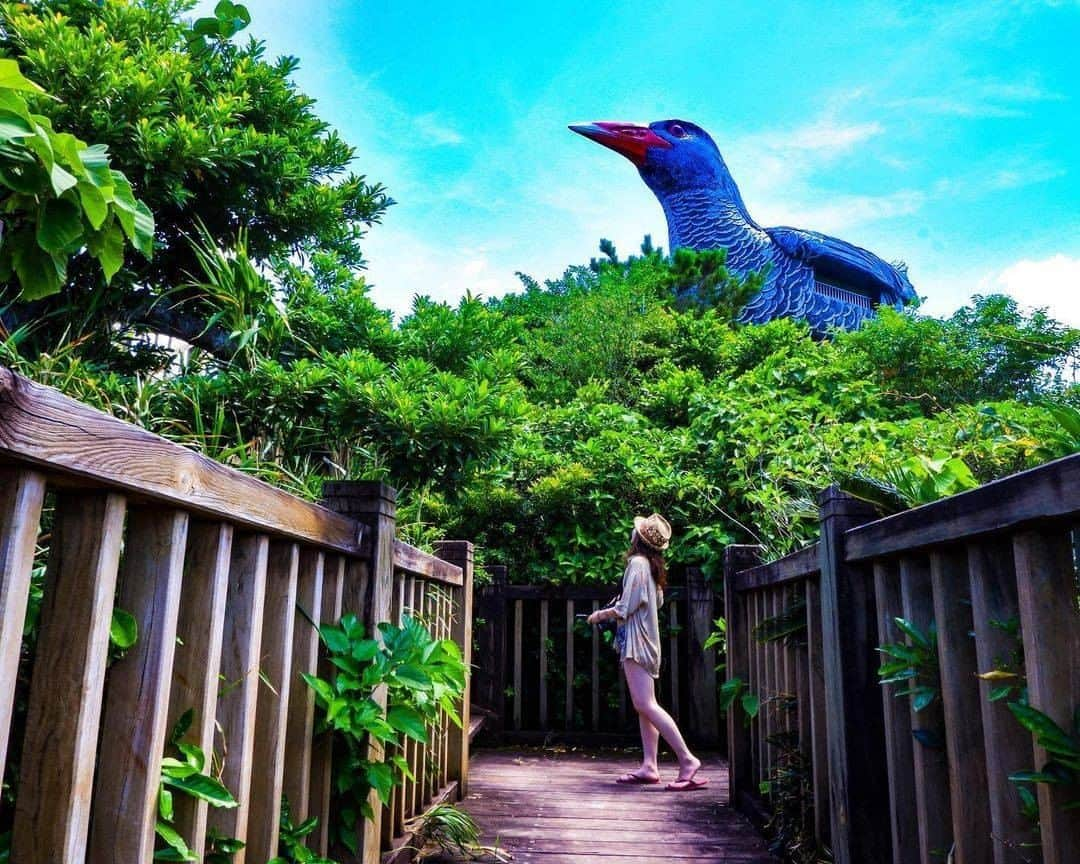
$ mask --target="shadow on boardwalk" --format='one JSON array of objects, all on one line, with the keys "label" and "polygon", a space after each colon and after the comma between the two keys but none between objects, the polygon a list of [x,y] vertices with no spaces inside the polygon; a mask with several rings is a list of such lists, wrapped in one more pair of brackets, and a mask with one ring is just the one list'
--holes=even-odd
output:
[{"label": "shadow on boardwalk", "polygon": [[663,785],[676,775],[672,762],[661,763],[662,784],[633,787],[615,785],[614,777],[637,766],[632,754],[607,753],[495,750],[475,750],[470,768],[470,790],[462,805],[481,825],[484,844],[503,847],[520,864],[656,864],[667,861],[726,862],[733,864],[765,864],[776,860],[768,854],[765,842],[743,816],[727,806],[726,763],[718,757],[707,756],[701,774],[711,780],[705,789],[687,793],[666,792]]}]

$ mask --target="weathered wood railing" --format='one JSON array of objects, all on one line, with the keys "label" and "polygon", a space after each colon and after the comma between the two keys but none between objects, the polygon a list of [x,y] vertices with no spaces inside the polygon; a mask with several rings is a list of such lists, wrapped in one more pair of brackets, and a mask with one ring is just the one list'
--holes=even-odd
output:
[{"label": "weathered wood railing", "polygon": [[[471,615],[458,612],[471,608],[471,590],[472,544],[458,542],[439,544],[438,551],[442,559],[420,554],[401,543],[395,544],[394,579],[391,619],[400,621],[405,614],[421,621],[435,638],[452,639],[460,645],[471,644]],[[382,829],[383,845],[410,852],[405,822],[431,804],[464,796],[467,784],[468,740],[444,712],[436,724],[428,726],[428,744],[406,739],[398,751],[405,757],[413,776],[393,789],[390,804],[384,809]],[[462,729],[467,733],[470,725],[468,690],[461,712]]]},{"label": "weathered wood railing", "polygon": [[[1080,518],[1080,458],[1079,454],[895,516],[877,520],[867,506],[830,488],[821,497],[821,542],[775,562],[755,564],[756,547],[728,547],[725,571],[729,678],[741,678],[762,699],[761,713],[747,726],[735,710],[728,717],[732,800],[752,800],[776,762],[777,750],[767,740],[780,731],[790,734],[809,767],[814,804],[806,824],[840,864],[878,861],[899,864],[938,861],[951,850],[956,864],[1038,861],[1053,864],[1080,861],[1080,814],[1062,805],[1080,798],[1077,790],[1038,784],[1039,831],[1021,812],[1021,800],[1009,773],[1042,766],[1047,758],[1001,700],[990,702],[991,682],[975,676],[1020,657],[1031,705],[1068,730],[1080,705],[1080,617],[1077,555]],[[905,641],[894,620],[901,617],[925,632],[935,627],[941,698],[919,712],[877,680],[880,644]],[[785,611],[805,625],[797,637],[762,642],[753,629]],[[1008,624],[1018,622],[1022,641]]]},{"label": "weathered wood railing", "polygon": [[[478,653],[474,701],[493,712],[492,733],[506,740],[533,741],[555,736],[582,741],[637,735],[637,727],[613,649],[603,640],[600,629],[587,627],[582,620],[588,613],[607,604],[618,591],[618,576],[607,586],[527,585],[507,584],[506,567],[490,566],[491,582],[478,589],[476,605]],[[697,568],[688,569],[686,584],[669,586],[660,615],[664,658],[656,690],[676,718],[685,720],[687,734],[698,744],[717,745],[719,738],[716,692],[717,679],[715,651],[703,647],[712,629],[714,596],[712,586]]]},{"label": "weathered wood railing", "polygon": [[[794,736],[808,771],[815,802],[828,800],[828,768],[825,750],[825,699],[821,647],[818,548],[817,543],[792,555],[766,564],[757,564],[759,546],[729,546],[725,551],[725,603],[727,626],[727,671],[729,677],[744,681],[760,703],[757,715],[746,718],[737,703],[727,714],[731,801],[747,806],[773,774],[779,753],[776,736]],[[816,826],[815,834],[824,845],[828,838],[829,808],[816,806],[807,816],[808,823]],[[782,617],[787,620],[790,637],[761,639],[763,625]]]},{"label": "weathered wood railing", "polygon": [[[19,755],[16,807],[3,818],[12,825],[12,862],[148,862],[153,858],[159,779],[167,732],[189,708],[195,715],[186,739],[220,760],[220,778],[240,802],[236,808],[212,808],[187,796],[176,796],[175,825],[201,861],[207,828],[247,843],[233,860],[260,864],[277,855],[281,797],[288,796],[295,822],[317,815],[321,828],[310,845],[327,854],[333,752],[326,737],[314,735],[314,696],[299,674],[324,669],[315,624],[355,612],[369,627],[395,618],[408,598],[435,634],[454,639],[470,659],[472,548],[467,542],[446,543],[437,559],[395,540],[395,491],[381,483],[327,483],[325,507],[313,505],[21,378],[0,366],[0,765]],[[364,829],[362,863],[371,864],[393,846],[404,821],[436,796],[450,797],[463,791],[468,767],[468,697],[463,731],[440,720],[427,751],[409,754],[418,780],[402,789],[390,808],[379,808]],[[24,625],[35,562],[47,558],[32,671],[25,692],[19,678]],[[113,603],[136,617],[139,638],[125,657],[107,667]],[[23,739],[8,742],[17,695],[28,700]]]}]

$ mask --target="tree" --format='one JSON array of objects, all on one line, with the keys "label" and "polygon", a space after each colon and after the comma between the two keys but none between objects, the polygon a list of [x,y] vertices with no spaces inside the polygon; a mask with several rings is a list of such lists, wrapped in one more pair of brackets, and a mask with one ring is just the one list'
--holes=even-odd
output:
[{"label": "tree", "polygon": [[[299,63],[293,56],[267,60],[263,43],[253,40],[241,45],[230,38],[246,25],[249,15],[240,4],[219,3],[215,17],[190,24],[183,16],[194,6],[193,0],[103,0],[40,0],[1,5],[0,53],[17,59],[27,73],[58,99],[35,98],[33,108],[76,136],[104,144],[156,217],[154,260],[128,263],[108,285],[100,272],[84,263],[71,267],[60,301],[8,310],[8,324],[56,315],[56,328],[42,327],[41,339],[49,346],[62,326],[98,333],[104,343],[115,326],[157,330],[220,352],[222,339],[206,329],[206,318],[188,292],[175,290],[187,281],[192,259],[188,240],[200,222],[217,245],[228,248],[244,228],[248,253],[261,267],[279,258],[330,253],[351,269],[363,265],[360,243],[365,227],[377,222],[391,202],[382,186],[347,170],[355,152],[314,113],[314,101],[297,90],[291,78]],[[0,305],[12,300],[18,286],[9,283],[0,288]],[[55,314],[64,308],[81,311],[79,317]]]},{"label": "tree", "polygon": [[100,264],[102,278],[107,284],[124,263],[125,235],[148,259],[152,252],[154,221],[146,205],[134,198],[130,184],[122,172],[111,170],[106,149],[100,145],[90,146],[69,133],[54,131],[47,117],[29,111],[26,97],[44,93],[43,89],[22,75],[16,61],[0,58],[0,278],[16,283],[25,298],[32,299],[57,293],[66,278],[69,259],[83,249]]}]

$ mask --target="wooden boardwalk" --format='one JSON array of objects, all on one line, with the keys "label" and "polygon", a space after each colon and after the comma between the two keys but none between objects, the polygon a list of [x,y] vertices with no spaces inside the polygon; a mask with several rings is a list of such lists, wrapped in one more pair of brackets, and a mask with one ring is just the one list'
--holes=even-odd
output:
[{"label": "wooden boardwalk", "polygon": [[475,750],[470,765],[469,794],[461,806],[477,820],[483,831],[483,843],[510,851],[518,864],[659,864],[666,861],[727,862],[734,864],[766,864],[773,861],[762,838],[742,815],[727,806],[725,761],[709,755],[700,775],[711,778],[707,789],[685,793],[666,792],[663,784],[676,776],[674,763],[662,762],[663,783],[652,786],[623,786],[613,783],[616,776],[638,765],[632,754],[501,750]]}]

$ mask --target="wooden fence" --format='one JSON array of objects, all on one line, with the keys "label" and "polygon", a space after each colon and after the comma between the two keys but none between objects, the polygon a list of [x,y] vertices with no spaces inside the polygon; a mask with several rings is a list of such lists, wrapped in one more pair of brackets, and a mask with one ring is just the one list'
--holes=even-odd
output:
[{"label": "wooden fence", "polygon": [[[493,713],[487,728],[497,740],[535,742],[555,737],[577,741],[619,740],[639,735],[610,636],[584,622],[588,613],[607,604],[619,590],[617,572],[609,586],[525,585],[508,584],[505,566],[488,567],[491,582],[477,590],[476,612],[477,652],[474,701]],[[718,743],[716,651],[703,647],[714,625],[714,590],[698,568],[688,568],[684,584],[669,585],[660,615],[663,656],[658,695],[684,723],[687,735],[700,745],[714,746]]]},{"label": "wooden fence", "polygon": [[[728,547],[725,564],[729,679],[740,678],[760,700],[761,710],[749,724],[738,709],[728,714],[731,799],[754,808],[762,783],[776,779],[778,766],[801,771],[812,794],[804,824],[839,864],[940,862],[947,858],[956,864],[1059,863],[1080,862],[1080,813],[1063,805],[1080,800],[1080,788],[1038,784],[1039,829],[1023,814],[1017,785],[1009,773],[1042,767],[1047,757],[1001,699],[990,701],[990,691],[1001,683],[976,677],[1005,664],[1024,671],[1030,704],[1070,731],[1080,710],[1080,590],[1077,557],[1080,516],[1080,454],[884,519],[876,519],[870,507],[831,488],[821,495],[821,542],[774,562],[757,564],[757,547]],[[896,698],[897,685],[878,684],[879,645],[906,641],[894,619],[902,618],[925,633],[935,629],[937,681],[921,681],[939,691],[932,705],[916,712],[909,697]]]},{"label": "wooden fence", "polygon": [[[310,504],[0,368],[0,766],[18,756],[18,780],[15,812],[0,815],[12,828],[12,862],[150,862],[153,857],[161,764],[168,731],[189,708],[195,712],[186,740],[215,756],[215,772],[240,802],[234,809],[211,808],[189,796],[177,795],[175,824],[201,861],[207,828],[247,843],[233,861],[260,864],[277,855],[281,796],[287,796],[295,822],[317,815],[321,829],[308,844],[327,854],[333,758],[330,739],[314,734],[314,696],[299,675],[327,669],[313,622],[337,621],[345,611],[357,614],[370,628],[414,608],[436,636],[453,638],[471,660],[472,546],[464,542],[445,543],[434,558],[394,539],[396,492],[382,483],[327,483],[325,507]],[[460,796],[467,782],[469,713],[466,693],[461,731],[443,719],[431,730],[430,745],[406,750],[417,779],[398,790],[390,806],[382,809],[372,794],[376,818],[363,830],[362,864],[377,862],[381,852],[402,846],[403,821],[434,799]],[[122,659],[108,665],[110,620],[115,603],[138,621],[138,640]],[[43,563],[45,569],[32,668],[21,654],[29,593],[41,586],[31,573]],[[25,699],[24,738],[9,742],[13,715]],[[372,744],[372,759],[384,755]]]}]

